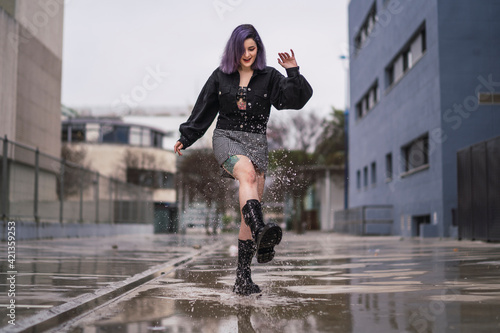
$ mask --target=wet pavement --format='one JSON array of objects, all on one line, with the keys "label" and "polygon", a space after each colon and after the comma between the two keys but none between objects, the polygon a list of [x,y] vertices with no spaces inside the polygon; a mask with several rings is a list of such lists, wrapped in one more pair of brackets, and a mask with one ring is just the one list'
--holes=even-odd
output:
[{"label": "wet pavement", "polygon": [[[128,241],[116,245],[123,250],[123,257],[132,258],[136,255],[138,266],[150,267],[159,261],[186,256],[192,259],[120,296],[50,331],[53,332],[293,332],[500,332],[500,244],[478,242],[432,239],[404,239],[397,237],[357,237],[326,233],[310,232],[304,235],[285,233],[274,260],[266,264],[252,263],[253,279],[263,290],[262,294],[245,297],[235,295],[231,291],[235,276],[237,249],[236,235],[220,235],[216,239],[198,235],[153,237],[143,250],[139,241],[136,248],[126,249]],[[102,264],[96,259],[77,273],[90,279],[88,284],[80,283],[87,291],[128,275],[120,270],[120,256],[108,249],[101,256]],[[24,281],[26,288],[64,289],[60,294],[54,293],[51,301],[54,306],[68,299],[75,291],[69,280],[46,280],[36,275],[34,282]],[[63,252],[78,247],[68,239]],[[40,293],[34,304],[48,304]],[[58,260],[45,257],[38,251],[37,260]],[[110,241],[102,240],[104,249],[112,245]],[[24,258],[27,270],[31,259]],[[57,249],[45,249],[47,255]],[[66,262],[75,269],[80,266]],[[90,254],[84,258],[95,258]]]},{"label": "wet pavement", "polygon": [[[149,270],[155,271],[155,267],[168,267],[167,263],[173,263],[185,257],[192,257],[200,253],[202,248],[214,242],[216,238],[199,235],[184,236],[144,234],[146,235],[127,235],[110,237],[74,238],[43,240],[24,240],[16,242],[16,257],[15,266],[17,272],[15,281],[16,327],[7,324],[10,319],[3,312],[9,303],[7,277],[10,270],[6,259],[0,262],[0,307],[2,308],[0,320],[0,330],[19,328],[26,319],[44,312],[51,311],[69,303],[77,304],[92,301],[96,304],[94,294],[96,290],[115,290],[137,281],[137,275]],[[5,250],[8,243],[0,243]],[[34,319],[40,321],[42,317]]]}]

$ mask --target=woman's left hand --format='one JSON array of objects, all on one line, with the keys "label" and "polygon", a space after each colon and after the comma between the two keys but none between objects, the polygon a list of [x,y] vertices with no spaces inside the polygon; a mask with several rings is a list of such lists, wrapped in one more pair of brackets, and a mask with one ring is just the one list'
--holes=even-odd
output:
[{"label": "woman's left hand", "polygon": [[284,53],[278,53],[279,57],[278,59],[278,63],[284,68],[286,69],[296,67],[298,67],[297,63],[295,59],[294,52],[292,49],[290,49],[291,53],[291,55],[286,52]]}]

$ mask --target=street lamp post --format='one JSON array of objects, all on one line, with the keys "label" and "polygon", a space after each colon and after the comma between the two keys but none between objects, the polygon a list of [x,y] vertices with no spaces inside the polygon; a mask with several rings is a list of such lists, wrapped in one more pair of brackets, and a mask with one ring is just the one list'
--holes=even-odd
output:
[{"label": "street lamp post", "polygon": [[350,84],[349,77],[349,57],[345,55],[341,55],[339,58],[347,61],[347,66],[345,66],[345,100],[344,123],[344,141],[345,139],[344,148],[344,154],[345,154],[344,158],[345,162],[344,169],[344,209],[347,210],[349,206],[348,203],[349,174],[348,165],[349,167],[348,158],[349,157],[348,150],[349,149],[348,142],[349,114],[349,107],[350,103],[349,99],[350,97],[349,90],[350,92],[349,82]]}]

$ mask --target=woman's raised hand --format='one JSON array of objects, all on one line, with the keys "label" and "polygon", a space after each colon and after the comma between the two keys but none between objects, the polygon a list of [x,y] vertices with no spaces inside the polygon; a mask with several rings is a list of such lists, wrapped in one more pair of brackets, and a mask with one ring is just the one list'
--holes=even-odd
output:
[{"label": "woman's raised hand", "polygon": [[178,140],[174,146],[174,153],[176,153],[180,156],[182,156],[181,149],[183,148],[183,144],[179,141]]},{"label": "woman's raised hand", "polygon": [[278,53],[279,56],[278,61],[279,64],[286,69],[296,67],[298,66],[296,61],[295,59],[294,52],[291,48],[290,50],[291,52],[291,56],[288,52],[282,53]]}]

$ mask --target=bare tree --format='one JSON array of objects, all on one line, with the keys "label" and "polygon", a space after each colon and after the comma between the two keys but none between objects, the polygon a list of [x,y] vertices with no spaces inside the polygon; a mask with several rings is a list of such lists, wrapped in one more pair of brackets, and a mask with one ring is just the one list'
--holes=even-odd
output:
[{"label": "bare tree", "polygon": [[267,133],[270,151],[278,149],[313,151],[321,132],[323,120],[314,112],[305,112],[301,111],[292,115],[274,118],[269,122]]},{"label": "bare tree", "polygon": [[317,155],[313,153],[314,149],[322,131],[323,120],[313,112],[299,112],[288,118],[284,117],[271,122],[268,128],[268,139],[270,139],[270,177],[272,181],[265,196],[265,201],[284,202],[291,198],[293,207],[292,216],[292,225],[295,230],[300,233],[302,232],[302,213],[303,201],[308,189],[315,181],[317,177]]},{"label": "bare tree", "polygon": [[270,152],[270,166],[272,181],[265,198],[270,201],[285,201],[291,197],[293,206],[292,217],[292,226],[298,233],[302,233],[302,213],[303,201],[308,189],[316,181],[318,171],[315,167],[316,161],[316,156],[303,150],[290,150],[283,149]]},{"label": "bare tree", "polygon": [[127,150],[123,158],[124,163],[127,168],[144,169],[153,170],[158,169],[159,166],[153,153],[145,152],[132,152],[131,150]]},{"label": "bare tree", "polygon": [[204,201],[209,208],[215,206],[217,215],[220,216],[226,212],[230,208],[234,208],[238,205],[238,201],[233,180],[221,176],[221,169],[214,157],[212,150],[208,149],[196,150],[186,151],[183,157],[180,158],[180,162],[178,167],[177,188],[181,189],[181,193],[186,193],[189,202]]},{"label": "bare tree", "polygon": [[290,144],[287,141],[288,136],[290,127],[287,123],[289,119],[276,118],[272,118],[268,125],[267,130],[267,135],[268,145],[269,151],[273,151],[279,149],[284,149],[286,144]]},{"label": "bare tree", "polygon": [[[61,156],[64,161],[71,162],[71,166],[67,164],[65,166],[62,180],[63,184],[58,183],[58,188],[57,193],[60,194],[60,186],[63,185],[63,192],[64,199],[78,194],[80,190],[84,190],[88,188],[92,185],[93,175],[91,171],[89,171],[89,165],[85,161],[87,155],[87,151],[84,146],[63,144],[61,148]],[[80,167],[75,167],[74,165],[78,165]]]}]

